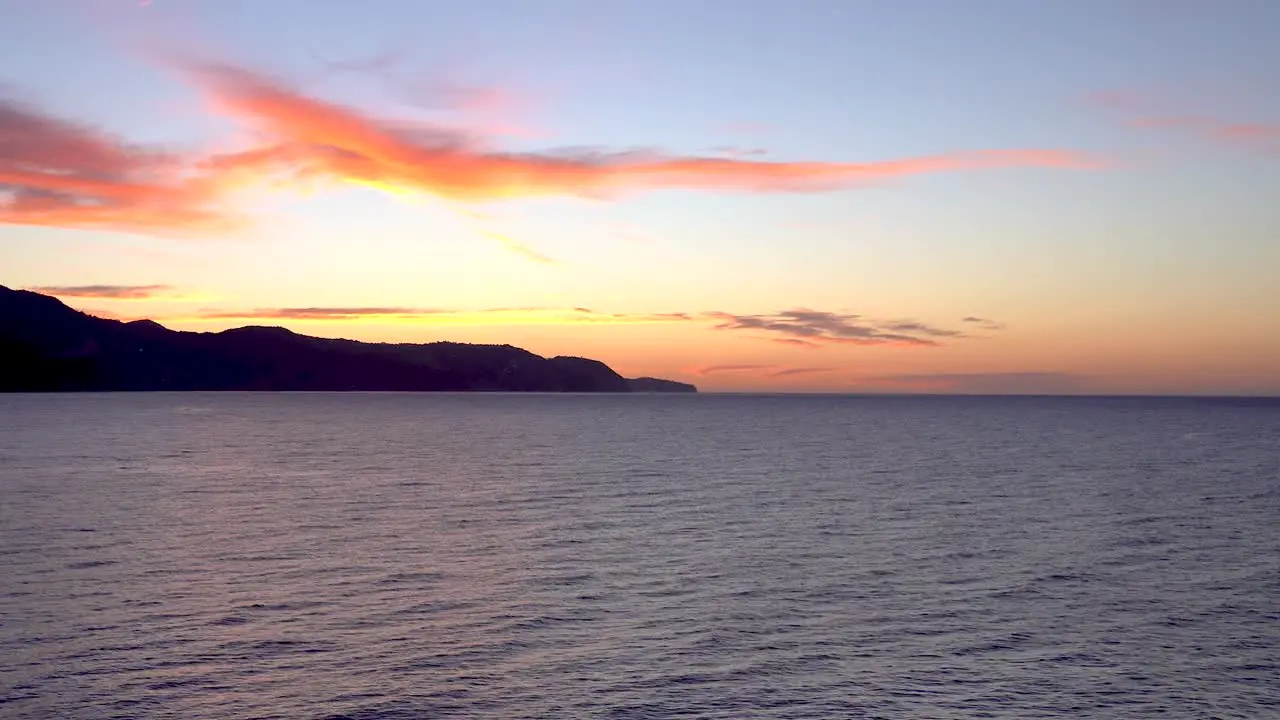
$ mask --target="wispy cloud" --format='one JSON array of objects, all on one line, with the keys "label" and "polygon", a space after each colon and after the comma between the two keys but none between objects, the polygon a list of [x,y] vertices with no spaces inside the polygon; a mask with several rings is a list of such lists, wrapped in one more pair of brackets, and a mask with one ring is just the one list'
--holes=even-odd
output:
[{"label": "wispy cloud", "polygon": [[388,89],[393,97],[406,104],[434,112],[450,114],[464,118],[468,126],[486,136],[511,135],[535,138],[542,133],[516,120],[514,116],[528,114],[529,99],[508,87],[467,82],[448,73],[447,68],[437,66],[429,68],[415,67],[412,61],[412,41],[406,41],[398,47],[385,49],[367,56],[335,60],[313,51],[312,56],[322,69],[323,75],[356,74],[375,80]]},{"label": "wispy cloud", "polygon": [[981,317],[973,316],[967,316],[961,319],[961,322],[974,325],[984,330],[993,331],[999,331],[1007,328],[1007,324],[1005,323]]},{"label": "wispy cloud", "polygon": [[679,312],[671,313],[597,313],[593,311],[578,308],[574,311],[580,313],[580,317],[585,321],[590,322],[596,321],[603,322],[681,322],[694,320],[694,316],[688,313]]},{"label": "wispy cloud", "polygon": [[279,320],[341,322],[367,321],[439,325],[636,324],[687,322],[693,319],[686,313],[603,313],[584,308],[493,308],[474,310],[435,308],[374,306],[370,307],[295,307],[261,308],[245,310],[208,310],[194,315],[168,320],[197,321],[240,320],[244,321]]},{"label": "wispy cloud", "polygon": [[810,346],[821,344],[931,346],[938,345],[938,338],[955,338],[964,336],[962,332],[937,327],[915,321],[875,321],[856,314],[846,314],[800,308],[769,314],[742,315],[723,312],[704,312],[703,316],[716,322],[715,327],[721,330],[753,331],[776,336],[773,340],[793,345]]},{"label": "wispy cloud", "polygon": [[1246,149],[1271,153],[1280,152],[1280,122],[1242,122],[1207,116],[1191,115],[1181,116],[1153,116],[1132,118],[1129,123],[1138,127],[1173,129],[1188,132],[1207,140],[1228,144]]},{"label": "wispy cloud", "polygon": [[[626,324],[693,323],[708,325],[715,330],[747,332],[773,342],[806,348],[834,345],[932,347],[943,341],[968,337],[964,332],[914,320],[878,321],[856,314],[797,308],[770,314],[737,314],[720,311],[679,312],[604,312],[585,307],[509,307],[470,309],[392,305],[368,306],[301,306],[254,308],[207,308],[192,314],[162,318],[169,321],[200,322],[230,320],[280,320],[336,322],[369,321],[459,325],[528,324]],[[58,297],[113,300],[194,299],[198,296],[182,294],[171,285],[134,285],[35,286],[27,289]],[[698,374],[769,370],[777,366],[753,364],[719,364],[695,370]],[[972,316],[962,319],[966,323],[977,323],[987,329],[999,329],[1003,324]],[[778,374],[796,374],[831,370],[825,366],[792,369]]]},{"label": "wispy cloud", "polygon": [[[0,223],[98,229],[166,235],[228,233],[244,226],[228,194],[250,183],[278,189],[329,180],[448,201],[478,202],[541,196],[610,197],[621,193],[667,189],[779,193],[832,191],[920,174],[1007,167],[1099,168],[1099,160],[1075,151],[1051,149],[996,149],[864,162],[769,161],[727,145],[708,156],[673,155],[658,151],[549,149],[535,152],[507,152],[493,146],[495,132],[479,120],[461,127],[397,120],[322,99],[261,73],[235,65],[170,60],[208,99],[213,109],[250,131],[251,142],[220,153],[179,153],[138,146],[100,131],[0,99]],[[510,100],[500,92],[445,84],[430,91],[449,105],[474,111],[501,107]],[[532,261],[551,262],[547,256],[487,227],[479,231]],[[395,59],[390,54],[339,69],[379,73]]]},{"label": "wispy cloud", "polygon": [[774,377],[780,377],[812,374],[832,372],[837,368],[823,367],[791,367],[780,369],[769,374]]},{"label": "wispy cloud", "polygon": [[194,171],[183,157],[136,146],[87,127],[60,119],[0,98],[0,224],[28,225],[138,232],[226,232],[240,226],[235,217],[217,207],[217,201],[228,188],[229,175],[217,177]]},{"label": "wispy cloud", "polygon": [[891,331],[926,337],[958,337],[964,335],[960,331],[941,328],[917,321],[907,320],[905,321],[895,321],[884,324],[884,328]]},{"label": "wispy cloud", "polygon": [[1172,111],[1153,99],[1132,93],[1108,92],[1095,95],[1092,99],[1097,104],[1122,114],[1127,124],[1133,127],[1170,130],[1191,134],[1207,141],[1235,146],[1244,149],[1268,153],[1280,153],[1280,120],[1248,121],[1229,119],[1217,113],[1188,113]]},{"label": "wispy cloud", "polygon": [[315,320],[330,320],[334,321],[383,318],[402,319],[420,318],[450,312],[442,310],[400,307],[289,307],[284,308],[265,308],[243,311],[209,311],[196,316],[201,319],[242,319],[247,320],[270,319]]},{"label": "wispy cloud", "polygon": [[450,199],[476,201],[535,196],[612,194],[621,191],[672,188],[771,192],[829,190],[908,175],[979,168],[1035,166],[1078,168],[1097,167],[1097,161],[1078,153],[1059,150],[993,150],[864,163],[803,162],[771,162],[715,157],[670,156],[652,152],[616,151],[554,151],[511,153],[489,149],[468,134],[391,121],[308,95],[264,75],[231,65],[189,64],[185,68],[218,110],[269,138],[271,151],[223,159],[228,164],[250,164],[305,177],[329,177],[356,183],[415,190]]},{"label": "wispy cloud", "polygon": [[717,374],[736,373],[764,370],[768,370],[774,367],[773,365],[749,364],[719,364],[699,368],[694,371],[697,375],[704,376]]},{"label": "wispy cloud", "polygon": [[506,234],[492,229],[489,224],[486,216],[478,212],[465,208],[459,207],[451,203],[446,206],[460,216],[468,219],[473,223],[472,228],[481,235],[497,242],[506,249],[529,260],[542,264],[551,265],[558,264],[556,260]]},{"label": "wispy cloud", "polygon": [[[547,307],[495,308],[472,310],[394,306],[343,307],[286,307],[243,310],[210,310],[182,319],[193,321],[224,320],[261,320],[265,319],[339,322],[343,321],[372,320],[448,325],[473,324],[617,324],[702,323],[721,331],[733,330],[753,333],[765,340],[806,348],[815,348],[828,345],[932,347],[944,341],[966,338],[966,333],[913,320],[878,322],[856,315],[806,309],[793,309],[767,315],[734,314],[720,311],[639,313],[601,312],[582,307],[557,308]],[[695,372],[709,374],[771,369],[772,365],[710,365]],[[808,369],[804,372],[816,372],[820,369]],[[998,324],[987,321],[992,328]]]},{"label": "wispy cloud", "polygon": [[707,148],[703,151],[712,155],[743,159],[759,158],[769,154],[767,150],[762,148],[744,147],[729,145],[721,145]]},{"label": "wispy cloud", "polygon": [[775,338],[767,338],[773,343],[786,345],[809,349],[819,348],[818,344],[810,341],[797,338],[773,337]]},{"label": "wispy cloud", "polygon": [[136,300],[153,299],[159,297],[173,298],[177,293],[171,285],[83,285],[81,286],[37,286],[25,288],[28,290],[57,297],[126,300]]},{"label": "wispy cloud", "polygon": [[723,374],[735,374],[748,373],[761,374],[771,377],[782,377],[829,372],[834,371],[836,368],[826,367],[781,367],[771,364],[723,364],[703,367],[693,370],[694,374],[705,376]]}]

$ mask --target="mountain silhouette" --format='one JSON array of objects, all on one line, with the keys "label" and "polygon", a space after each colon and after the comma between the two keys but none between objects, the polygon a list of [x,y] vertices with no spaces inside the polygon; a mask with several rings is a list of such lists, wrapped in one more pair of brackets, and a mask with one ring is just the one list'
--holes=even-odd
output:
[{"label": "mountain silhouette", "polygon": [[626,379],[600,361],[576,357],[543,357],[511,345],[481,345],[446,342],[386,344],[310,337],[279,327],[248,326],[214,333],[173,331],[149,319],[127,322],[98,318],[72,309],[54,297],[0,286],[0,392],[257,390],[268,391],[510,391],[549,392],[696,392],[694,385],[650,378]]}]

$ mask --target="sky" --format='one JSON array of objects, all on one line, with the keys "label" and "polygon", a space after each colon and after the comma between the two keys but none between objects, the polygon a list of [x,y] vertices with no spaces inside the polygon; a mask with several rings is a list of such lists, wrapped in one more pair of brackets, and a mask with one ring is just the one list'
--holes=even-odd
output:
[{"label": "sky", "polygon": [[174,330],[213,331],[245,325],[280,325],[310,335],[375,341],[508,343],[540,354],[597,357],[624,375],[683,379],[710,391],[1205,394],[1280,394],[1280,4],[1272,0],[697,0],[272,0],[0,0],[0,285],[42,291],[102,318],[153,318]]}]

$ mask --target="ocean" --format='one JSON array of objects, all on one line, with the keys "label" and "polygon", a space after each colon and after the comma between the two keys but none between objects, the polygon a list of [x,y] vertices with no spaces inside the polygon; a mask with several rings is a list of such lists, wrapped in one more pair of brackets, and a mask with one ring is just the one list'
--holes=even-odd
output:
[{"label": "ocean", "polygon": [[156,393],[0,396],[0,718],[311,718],[375,720],[396,718],[1280,718],[1280,400],[1215,399],[642,395]]}]

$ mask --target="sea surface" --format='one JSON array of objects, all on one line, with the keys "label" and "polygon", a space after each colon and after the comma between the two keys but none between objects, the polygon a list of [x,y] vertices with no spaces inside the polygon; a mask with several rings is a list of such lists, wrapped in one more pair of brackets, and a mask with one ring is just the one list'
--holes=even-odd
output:
[{"label": "sea surface", "polygon": [[1280,400],[622,395],[164,393],[0,396],[0,718],[350,718],[1280,718]]}]

